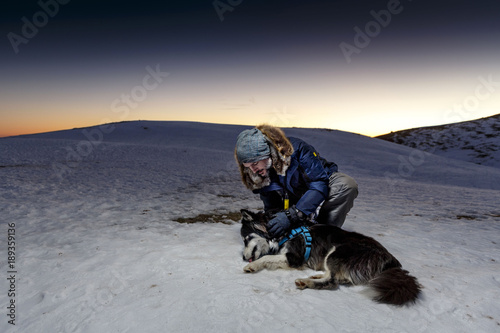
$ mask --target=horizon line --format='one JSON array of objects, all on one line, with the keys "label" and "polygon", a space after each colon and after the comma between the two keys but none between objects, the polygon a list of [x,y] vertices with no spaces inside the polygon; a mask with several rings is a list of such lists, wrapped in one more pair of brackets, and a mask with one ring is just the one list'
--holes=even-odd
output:
[{"label": "horizon line", "polygon": [[[214,122],[190,120],[158,120],[136,119],[130,120],[112,121],[91,125],[87,125],[69,128],[63,128],[36,132],[9,134],[0,134],[0,138],[13,138],[15,137],[32,135],[43,134],[55,132],[67,131],[102,126],[111,124],[115,124],[131,122],[181,122],[192,123],[213,124],[233,126],[243,126],[254,127],[265,122],[260,122],[257,124],[248,124],[228,123]],[[419,128],[429,128],[461,123],[479,120],[497,116],[499,116],[500,114],[495,114],[490,116],[456,122],[446,123],[435,125],[413,127],[395,130],[380,134],[372,135],[333,128],[325,127],[307,126],[303,127],[299,126],[274,126],[282,128],[293,128],[322,129],[346,132],[374,138],[392,133],[416,129]]]}]

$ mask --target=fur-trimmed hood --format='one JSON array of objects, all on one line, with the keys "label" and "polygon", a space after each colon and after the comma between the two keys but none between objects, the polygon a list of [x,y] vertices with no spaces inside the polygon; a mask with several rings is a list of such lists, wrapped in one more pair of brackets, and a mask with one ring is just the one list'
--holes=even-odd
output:
[{"label": "fur-trimmed hood", "polygon": [[[255,127],[261,131],[269,145],[272,162],[272,168],[276,171],[278,175],[284,176],[290,164],[291,156],[294,152],[293,146],[285,134],[280,128],[269,125],[260,125]],[[269,185],[270,183],[269,175],[264,176],[264,177],[258,174],[254,174],[250,169],[243,166],[243,164],[238,161],[236,147],[234,153],[240,172],[242,181],[246,187],[252,190],[256,190]]]}]

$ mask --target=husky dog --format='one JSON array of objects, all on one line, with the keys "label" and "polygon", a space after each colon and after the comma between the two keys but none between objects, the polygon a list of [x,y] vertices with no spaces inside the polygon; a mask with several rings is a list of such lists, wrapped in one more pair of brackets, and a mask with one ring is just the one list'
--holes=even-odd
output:
[{"label": "husky dog", "polygon": [[408,271],[402,269],[399,261],[374,239],[355,232],[349,232],[334,226],[316,224],[309,227],[309,232],[312,239],[310,255],[307,261],[304,255],[306,248],[306,241],[304,237],[294,237],[284,243],[280,248],[276,239],[271,239],[266,229],[267,222],[273,217],[272,213],[256,213],[246,210],[241,210],[242,216],[242,224],[241,233],[245,246],[243,254],[243,259],[250,262],[244,268],[244,272],[253,273],[266,269],[272,270],[293,268],[298,269],[307,267],[324,273],[301,279],[295,280],[296,287],[300,289],[310,288],[317,289],[336,289],[339,284],[356,285],[367,285],[374,301],[389,304],[401,306],[415,303],[421,292],[421,287],[416,278],[410,275]]}]

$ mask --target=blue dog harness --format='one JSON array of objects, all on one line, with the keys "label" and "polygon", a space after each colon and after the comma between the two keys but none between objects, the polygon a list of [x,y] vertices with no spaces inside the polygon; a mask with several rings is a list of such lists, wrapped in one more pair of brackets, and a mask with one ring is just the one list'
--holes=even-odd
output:
[{"label": "blue dog harness", "polygon": [[279,247],[280,247],[286,242],[289,240],[294,238],[299,235],[302,235],[304,238],[306,248],[304,256],[306,262],[309,258],[311,251],[311,246],[312,238],[310,234],[309,230],[307,227],[301,226],[301,227],[294,229],[286,236],[279,242]]}]

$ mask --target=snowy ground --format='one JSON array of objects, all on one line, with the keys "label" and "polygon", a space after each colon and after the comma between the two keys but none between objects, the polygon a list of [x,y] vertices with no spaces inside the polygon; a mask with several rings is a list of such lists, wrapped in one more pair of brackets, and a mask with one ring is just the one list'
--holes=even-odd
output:
[{"label": "snowy ground", "polygon": [[475,120],[430,127],[416,128],[394,132],[384,135],[378,137],[393,142],[394,142],[449,158],[453,158],[478,164],[500,168],[500,114]]},{"label": "snowy ground", "polygon": [[[4,240],[15,230],[15,264],[9,269],[6,242],[2,241],[0,282],[1,332],[267,332],[275,331],[306,332],[500,332],[500,170],[423,153],[403,146],[344,132],[304,129],[287,129],[286,134],[298,136],[313,144],[323,156],[338,163],[341,169],[359,182],[360,193],[344,227],[377,238],[424,286],[424,298],[414,307],[399,308],[375,303],[363,296],[363,287],[341,287],[336,291],[296,290],[294,279],[311,275],[311,271],[265,271],[255,274],[244,274],[238,223],[177,223],[174,219],[209,214],[221,217],[244,208],[261,209],[261,202],[241,185],[233,156],[235,137],[245,127],[194,123],[158,122],[117,123],[111,128],[80,129],[25,137],[0,139],[0,211],[2,219],[1,233]],[[9,303],[15,301],[15,326],[9,324]],[[10,270],[14,270],[15,281],[9,281]],[[9,296],[8,290],[15,288],[15,297]]]}]

